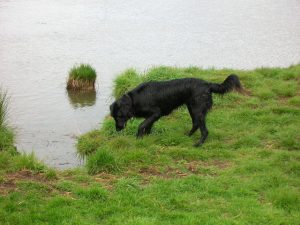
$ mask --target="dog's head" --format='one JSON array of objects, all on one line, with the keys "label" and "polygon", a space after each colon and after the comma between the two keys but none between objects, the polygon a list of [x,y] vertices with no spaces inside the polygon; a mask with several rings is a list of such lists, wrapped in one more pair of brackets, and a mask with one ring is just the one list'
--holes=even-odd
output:
[{"label": "dog's head", "polygon": [[111,115],[114,119],[115,121],[116,130],[119,131],[125,128],[126,124],[129,119],[133,117],[133,114],[132,101],[129,95],[125,94],[127,95],[124,95],[119,99],[110,105],[110,109]]}]

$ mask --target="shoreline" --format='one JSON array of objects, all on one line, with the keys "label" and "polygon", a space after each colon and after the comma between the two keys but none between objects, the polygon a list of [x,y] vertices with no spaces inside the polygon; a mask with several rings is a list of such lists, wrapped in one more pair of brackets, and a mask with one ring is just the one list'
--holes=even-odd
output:
[{"label": "shoreline", "polygon": [[85,167],[60,171],[46,166],[37,161],[33,154],[18,154],[7,151],[0,151],[0,216],[0,224],[100,224],[195,224],[200,222],[204,224],[245,224],[249,223],[264,224],[275,224],[280,223],[297,224],[300,218],[299,166],[300,152],[299,130],[300,102],[300,64],[284,68],[260,68],[253,70],[214,69],[157,67],[141,74],[132,69],[123,72],[115,81],[114,96],[119,97],[142,81],[170,79],[191,76],[214,82],[221,82],[229,73],[236,73],[240,78],[242,84],[252,95],[242,95],[234,92],[223,96],[213,95],[214,105],[207,118],[207,123],[210,133],[208,139],[200,149],[191,146],[199,137],[199,132],[190,138],[183,134],[190,129],[191,123],[186,107],[181,107],[170,115],[160,120],[154,125],[152,134],[136,140],[135,135],[140,120],[134,119],[130,121],[124,131],[119,133],[115,131],[113,119],[107,116],[99,129],[93,130],[81,136],[77,145],[79,154],[86,159]]}]

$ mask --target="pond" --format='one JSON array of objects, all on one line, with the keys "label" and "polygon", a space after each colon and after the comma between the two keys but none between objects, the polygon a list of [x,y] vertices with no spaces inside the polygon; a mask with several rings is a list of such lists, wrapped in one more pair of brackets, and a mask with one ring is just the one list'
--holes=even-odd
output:
[{"label": "pond", "polygon": [[[59,168],[70,168],[81,164],[75,153],[76,137],[92,129],[100,127],[102,121],[109,111],[109,105],[112,101],[112,82],[117,75],[125,69],[133,67],[141,71],[156,65],[215,67],[219,68],[228,67],[243,69],[265,66],[287,66],[300,61],[300,2],[296,0],[287,1],[281,0],[274,1],[268,0],[253,1],[221,0],[206,1],[198,0],[151,0],[145,1],[135,0],[0,0],[0,85],[6,89],[10,96],[10,121],[17,134],[17,146],[20,151],[30,152],[34,151],[38,158],[51,166]],[[90,63],[98,72],[97,91],[87,96],[80,96],[65,92],[65,88],[68,71],[75,63]]]}]

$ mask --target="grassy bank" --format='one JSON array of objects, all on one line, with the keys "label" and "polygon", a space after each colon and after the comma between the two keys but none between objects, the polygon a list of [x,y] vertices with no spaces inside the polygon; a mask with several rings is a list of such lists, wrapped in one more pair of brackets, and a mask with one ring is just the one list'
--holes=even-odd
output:
[{"label": "grassy bank", "polygon": [[0,195],[8,192],[10,184],[6,182],[7,174],[17,172],[21,170],[29,170],[36,173],[40,172],[44,173],[46,177],[50,177],[55,175],[55,171],[46,167],[35,158],[33,154],[27,154],[18,152],[14,144],[15,135],[13,129],[9,125],[7,121],[9,100],[8,96],[6,92],[0,88]]},{"label": "grassy bank", "polygon": [[207,126],[210,132],[206,143],[200,148],[191,147],[199,137],[199,132],[190,137],[184,135],[191,127],[191,120],[185,107],[180,108],[171,115],[160,120],[154,125],[152,134],[141,139],[136,139],[135,134],[140,120],[135,119],[129,122],[125,130],[120,133],[115,132],[113,118],[107,117],[99,130],[92,131],[80,138],[77,146],[79,156],[86,159],[86,169],[78,169],[61,172],[54,172],[49,176],[44,170],[21,170],[7,171],[4,162],[1,170],[2,182],[0,187],[4,187],[0,199],[0,224],[193,224],[300,224],[300,138],[299,134],[300,120],[300,64],[286,68],[264,68],[248,71],[203,69],[195,68],[177,68],[161,67],[152,69],[144,74],[139,74],[134,70],[124,71],[115,82],[114,96],[118,97],[141,82],[149,80],[160,80],[184,77],[197,77],[216,82],[222,82],[229,73],[237,73],[249,95],[233,93],[223,96],[214,95],[214,106],[207,119]]}]

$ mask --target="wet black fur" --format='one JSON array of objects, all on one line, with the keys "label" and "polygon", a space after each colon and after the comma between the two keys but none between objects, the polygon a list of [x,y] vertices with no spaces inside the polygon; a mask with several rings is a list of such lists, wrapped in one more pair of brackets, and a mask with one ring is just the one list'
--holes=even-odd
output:
[{"label": "wet black fur", "polygon": [[154,81],[143,83],[125,94],[119,99],[114,102],[110,107],[111,111],[111,116],[115,119],[116,125],[116,130],[122,130],[126,125],[127,120],[133,117],[140,117],[145,119],[139,126],[137,134],[137,137],[141,137],[146,134],[150,133],[152,126],[160,117],[168,115],[175,109],[184,104],[186,105],[192,119],[192,128],[188,134],[190,136],[199,128],[201,132],[201,139],[194,145],[197,146],[203,144],[208,135],[208,131],[206,127],[205,120],[206,114],[212,106],[212,93],[224,94],[234,89],[241,90],[242,88],[238,76],[232,74],[226,78],[224,82],[220,84],[208,82],[200,79],[192,78],[185,78],[158,82]]}]

